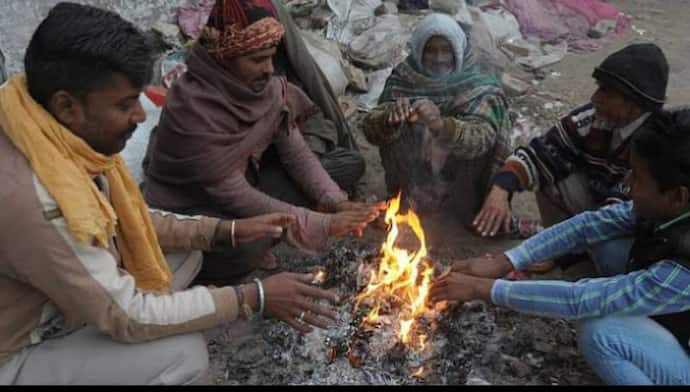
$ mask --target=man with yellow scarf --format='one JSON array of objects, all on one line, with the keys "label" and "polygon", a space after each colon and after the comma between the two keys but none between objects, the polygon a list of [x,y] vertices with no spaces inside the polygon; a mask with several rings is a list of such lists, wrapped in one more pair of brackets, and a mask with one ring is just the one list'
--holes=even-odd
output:
[{"label": "man with yellow scarf", "polygon": [[[241,243],[264,237],[280,237],[287,226],[294,223],[294,216],[277,214],[247,220],[227,221],[204,217],[186,217],[149,210],[119,155],[145,115],[138,99],[152,72],[152,55],[145,39],[136,28],[113,13],[83,5],[59,3],[34,33],[25,58],[25,75],[15,76],[0,88],[0,308],[0,384],[184,384],[202,381],[208,366],[208,351],[200,331],[242,318],[252,319],[263,314],[283,320],[300,331],[309,332],[313,326],[327,328],[336,315],[331,307],[317,305],[317,299],[338,302],[336,294],[310,286],[313,276],[285,273],[238,287],[186,289],[200,269],[201,253],[218,242]],[[178,253],[166,259],[164,253]]]}]

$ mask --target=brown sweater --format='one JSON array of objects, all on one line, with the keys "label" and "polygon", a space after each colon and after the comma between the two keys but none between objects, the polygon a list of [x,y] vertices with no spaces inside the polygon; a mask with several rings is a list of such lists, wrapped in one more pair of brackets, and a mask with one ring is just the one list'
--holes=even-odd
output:
[{"label": "brown sweater", "polygon": [[[117,341],[140,342],[207,329],[236,319],[238,315],[237,299],[232,288],[209,289],[200,287],[169,294],[154,294],[136,290],[134,280],[123,268],[116,248],[104,249],[77,242],[70,234],[55,201],[36,177],[28,162],[0,130],[0,210],[0,331],[0,367],[23,349],[88,325],[94,326]],[[218,223],[217,219],[183,217],[152,211],[153,220],[163,251],[204,250],[210,247]]]}]

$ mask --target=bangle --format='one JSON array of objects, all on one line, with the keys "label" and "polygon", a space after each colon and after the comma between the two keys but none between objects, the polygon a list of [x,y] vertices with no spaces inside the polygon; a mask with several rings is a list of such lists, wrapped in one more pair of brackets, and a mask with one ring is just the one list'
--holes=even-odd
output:
[{"label": "bangle", "polygon": [[236,246],[235,232],[236,230],[236,222],[234,219],[231,224],[231,243],[233,248],[237,247]]},{"label": "bangle", "polygon": [[265,295],[263,286],[261,281],[257,278],[253,281],[257,284],[259,297],[259,311],[258,313],[260,317],[264,317],[265,303]]},{"label": "bangle", "polygon": [[244,299],[244,295],[240,287],[241,286],[233,286],[237,297],[239,312],[242,317],[246,320],[251,321],[253,317],[253,315],[250,307],[245,303]]}]

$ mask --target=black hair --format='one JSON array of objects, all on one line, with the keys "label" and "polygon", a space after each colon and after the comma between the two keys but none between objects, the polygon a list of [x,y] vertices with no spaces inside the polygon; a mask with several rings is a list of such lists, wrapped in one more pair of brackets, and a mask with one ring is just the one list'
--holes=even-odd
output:
[{"label": "black hair", "polygon": [[635,136],[633,147],[636,153],[647,162],[651,173],[659,185],[659,190],[663,192],[682,186],[690,188],[690,108],[683,108],[670,111],[662,110],[652,114]]},{"label": "black hair", "polygon": [[53,94],[61,90],[80,97],[109,83],[114,73],[122,73],[136,88],[142,88],[151,81],[153,70],[153,53],[148,40],[134,25],[112,12],[90,6],[63,2],[56,5],[35,31],[25,55],[25,69],[29,93],[39,103],[46,108]]}]

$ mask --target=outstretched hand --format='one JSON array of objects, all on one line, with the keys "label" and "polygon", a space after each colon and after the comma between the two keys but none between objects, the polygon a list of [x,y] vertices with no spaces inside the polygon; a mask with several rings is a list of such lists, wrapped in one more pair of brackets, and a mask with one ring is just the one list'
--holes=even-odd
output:
[{"label": "outstretched hand", "polygon": [[329,305],[319,305],[318,300],[325,300],[333,304],[338,304],[340,299],[336,293],[318,288],[310,284],[316,277],[312,274],[303,274],[283,273],[267,278],[263,283],[265,294],[265,311],[267,315],[283,321],[300,332],[307,333],[311,332],[314,327],[325,329],[331,328],[338,315],[333,307]]},{"label": "outstretched hand", "polygon": [[[235,221],[235,241],[238,243],[249,243],[264,238],[281,238],[286,228],[295,223],[296,219],[293,215],[287,214],[277,213],[275,214],[264,215]],[[232,222],[222,222],[226,226]],[[224,231],[228,232],[227,226]]]},{"label": "outstretched hand", "polygon": [[489,236],[494,238],[502,228],[506,233],[510,231],[510,227],[512,216],[509,199],[509,192],[500,187],[495,184],[487,197],[481,210],[476,217],[473,224],[478,233],[485,237]]}]

